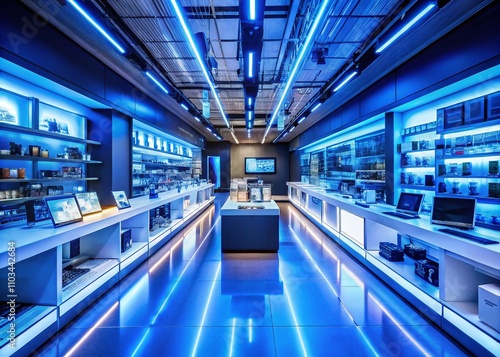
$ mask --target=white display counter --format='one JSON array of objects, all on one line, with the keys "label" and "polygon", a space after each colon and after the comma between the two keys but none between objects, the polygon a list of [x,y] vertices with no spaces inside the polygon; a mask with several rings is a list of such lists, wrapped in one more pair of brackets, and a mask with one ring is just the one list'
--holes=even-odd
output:
[{"label": "white display counter", "polygon": [[280,211],[277,205],[274,201],[266,202],[238,202],[228,199],[220,210],[222,230],[221,249],[224,252],[276,252],[279,248],[279,217]]},{"label": "white display counter", "polygon": [[[307,184],[288,182],[288,194],[290,202],[333,239],[385,281],[418,309],[478,355],[498,355],[500,348],[500,332],[480,321],[478,315],[478,285],[490,283],[500,283],[500,244],[484,245],[438,231],[444,226],[431,224],[429,217],[424,215],[419,219],[408,220],[381,213],[396,208],[386,204],[373,204],[366,208],[355,204],[355,200],[336,193],[327,192],[319,187]],[[391,262],[379,256],[379,242],[391,242],[402,246],[411,242],[415,245],[426,249],[429,258],[439,263],[439,287],[434,286],[414,274],[414,260],[406,256],[404,262]],[[474,233],[500,242],[500,232],[476,226]]]},{"label": "white display counter", "polygon": [[[17,222],[0,227],[0,291],[6,299],[12,298],[18,303],[34,307],[37,314],[30,312],[29,319],[20,315],[15,318],[19,322],[16,326],[16,347],[14,351],[8,346],[8,339],[3,339],[0,345],[0,355],[20,354],[37,347],[82,310],[162,246],[180,230],[214,202],[213,184],[202,184],[197,186],[161,193],[158,198],[150,199],[146,196],[130,199],[131,208],[120,210],[114,207],[84,217],[83,221],[56,228],[48,221],[38,222],[34,227],[29,227],[23,222]],[[79,238],[80,253],[90,258],[85,264],[93,263],[92,276],[87,277],[70,289],[62,287],[63,253],[69,246],[69,242]],[[151,214],[160,206],[167,206],[171,220],[165,225],[151,229],[150,222]],[[133,246],[122,252],[121,231],[131,229]]]}]

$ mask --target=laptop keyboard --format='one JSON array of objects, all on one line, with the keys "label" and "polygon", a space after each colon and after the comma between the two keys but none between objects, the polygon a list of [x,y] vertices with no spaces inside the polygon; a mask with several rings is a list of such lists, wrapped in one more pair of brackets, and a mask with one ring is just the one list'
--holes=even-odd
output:
[{"label": "laptop keyboard", "polygon": [[443,228],[444,229],[439,229],[439,231],[462,238],[482,244],[486,245],[489,244],[499,244],[500,242],[481,237],[476,236],[468,233],[454,230],[453,229]]},{"label": "laptop keyboard", "polygon": [[381,212],[388,215],[394,216],[405,219],[410,219],[421,218],[417,215],[414,215],[406,214],[398,212],[389,211],[387,212]]}]

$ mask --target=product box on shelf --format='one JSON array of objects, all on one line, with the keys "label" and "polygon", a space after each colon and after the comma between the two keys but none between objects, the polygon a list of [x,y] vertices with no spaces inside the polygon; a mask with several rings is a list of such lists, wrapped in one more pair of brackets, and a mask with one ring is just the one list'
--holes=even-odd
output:
[{"label": "product box on shelf", "polygon": [[379,245],[379,255],[385,258],[390,261],[404,261],[404,253],[402,248],[395,244],[390,242],[380,242]]},{"label": "product box on shelf", "polygon": [[123,229],[121,232],[121,251],[122,253],[126,251],[132,247],[132,233],[131,229]]},{"label": "product box on shelf", "polygon": [[488,325],[500,332],[500,284],[487,284],[478,286],[478,311],[479,319]]},{"label": "product box on shelf", "polygon": [[415,274],[435,286],[439,286],[439,264],[429,259],[422,260],[415,260]]},{"label": "product box on shelf", "polygon": [[413,244],[405,244],[403,249],[405,254],[406,255],[415,260],[419,260],[426,259],[426,249],[414,246]]}]

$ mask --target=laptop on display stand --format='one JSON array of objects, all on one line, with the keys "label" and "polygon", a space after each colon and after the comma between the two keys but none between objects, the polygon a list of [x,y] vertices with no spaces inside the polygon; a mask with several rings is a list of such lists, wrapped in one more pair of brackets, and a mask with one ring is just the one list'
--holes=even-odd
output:
[{"label": "laptop on display stand", "polygon": [[400,196],[396,207],[396,211],[381,212],[385,214],[394,216],[405,219],[420,218],[419,215],[423,202],[424,194],[410,193],[403,192]]}]

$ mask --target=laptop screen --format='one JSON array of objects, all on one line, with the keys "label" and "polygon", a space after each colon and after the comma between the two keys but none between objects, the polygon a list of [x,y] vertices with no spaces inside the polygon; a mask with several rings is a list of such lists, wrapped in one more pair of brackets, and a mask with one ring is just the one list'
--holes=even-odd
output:
[{"label": "laptop screen", "polygon": [[417,215],[420,211],[424,196],[423,194],[409,193],[403,192],[400,196],[396,209],[399,212]]}]

